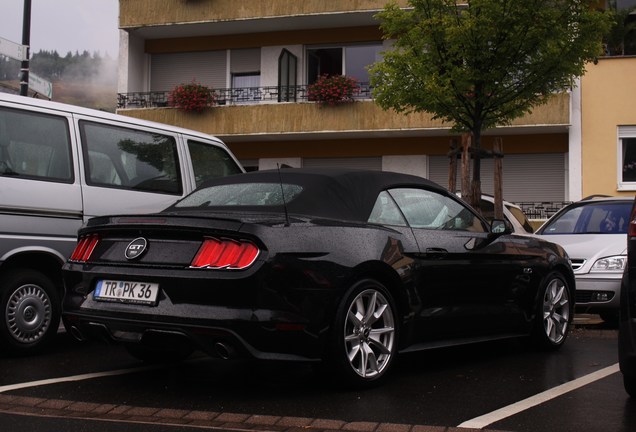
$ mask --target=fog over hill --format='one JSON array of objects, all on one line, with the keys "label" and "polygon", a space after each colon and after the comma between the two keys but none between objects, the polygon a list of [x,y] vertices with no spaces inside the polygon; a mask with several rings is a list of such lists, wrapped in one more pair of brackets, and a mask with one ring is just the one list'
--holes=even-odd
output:
[{"label": "fog over hill", "polygon": [[[30,62],[30,71],[53,83],[53,100],[87,107],[114,111],[116,107],[117,95],[117,60],[112,58],[107,55],[103,56],[98,53],[91,54],[86,51],[82,52],[68,53],[64,56],[60,56],[56,51],[40,51],[32,55]],[[0,82],[4,87],[19,90],[19,84],[20,62],[0,55]]]}]

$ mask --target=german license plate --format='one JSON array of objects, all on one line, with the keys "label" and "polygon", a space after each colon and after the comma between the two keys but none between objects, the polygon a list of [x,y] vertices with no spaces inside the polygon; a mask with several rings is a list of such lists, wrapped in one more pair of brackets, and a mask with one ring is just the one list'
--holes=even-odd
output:
[{"label": "german license plate", "polygon": [[98,280],[93,296],[95,300],[148,305],[156,305],[159,291],[159,284],[155,283],[108,280]]}]

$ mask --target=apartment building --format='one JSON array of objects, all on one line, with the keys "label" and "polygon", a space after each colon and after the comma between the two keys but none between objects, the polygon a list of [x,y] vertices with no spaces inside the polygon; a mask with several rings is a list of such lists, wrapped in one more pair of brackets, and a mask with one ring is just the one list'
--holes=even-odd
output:
[{"label": "apartment building", "polygon": [[[406,172],[423,176],[448,186],[449,149],[453,137],[449,126],[425,113],[405,115],[382,110],[372,100],[366,67],[380,59],[391,43],[384,41],[375,16],[387,0],[243,0],[120,0],[120,46],[119,113],[199,130],[221,137],[247,168],[266,169],[281,164],[292,166],[346,166]],[[588,115],[612,115],[589,99],[599,96],[585,91],[586,85],[597,86],[601,77],[591,73],[577,88],[554,96],[549,102],[509,125],[485,132],[483,147],[490,148],[495,139],[502,139],[504,153],[504,199],[520,203],[546,203],[532,206],[535,218],[549,216],[562,202],[574,200],[591,193],[617,194],[624,191],[608,179],[619,170],[618,155],[625,134],[635,132],[636,117],[624,119],[614,137],[606,130],[602,137],[588,138],[598,125]],[[323,73],[348,75],[357,79],[361,89],[354,102],[335,106],[323,106],[307,99],[307,87]],[[176,85],[194,81],[215,88],[218,104],[200,113],[187,112],[167,106],[167,95]],[[606,141],[616,163],[602,172],[609,181],[596,184],[598,151],[586,147],[600,145],[599,139]],[[482,189],[488,193],[493,187],[492,160],[483,160]],[[615,97],[629,99],[629,92],[616,92]],[[584,109],[590,106],[598,108],[588,114]],[[600,75],[605,67],[603,60],[598,67]],[[623,59],[633,67],[635,59]],[[406,0],[397,3],[406,7]]]}]

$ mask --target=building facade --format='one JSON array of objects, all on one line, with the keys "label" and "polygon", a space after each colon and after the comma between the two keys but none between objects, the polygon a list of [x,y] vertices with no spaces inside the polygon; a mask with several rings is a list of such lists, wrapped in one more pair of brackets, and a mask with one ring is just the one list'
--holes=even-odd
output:
[{"label": "building facade", "polygon": [[[307,0],[300,2],[277,0],[120,0],[120,34],[119,113],[195,129],[221,137],[248,169],[263,169],[282,164],[293,166],[349,166],[405,172],[427,177],[443,185],[448,186],[449,148],[454,137],[449,126],[425,113],[405,115],[380,109],[371,98],[366,67],[381,59],[382,52],[391,46],[383,38],[374,14],[383,8],[386,0]],[[598,153],[586,147],[599,145],[598,139],[609,140],[609,129],[600,137],[592,139],[586,136],[599,132],[595,121],[588,122],[590,115],[612,115],[598,105],[595,112],[585,113],[586,101],[596,96],[597,89],[590,94],[585,89],[602,78],[591,72],[576,89],[555,96],[547,103],[510,125],[485,132],[483,147],[490,148],[495,139],[501,139],[504,151],[504,199],[523,204],[537,218],[547,217],[564,202],[575,200],[592,193],[616,194],[630,192],[624,187],[612,186],[609,181],[597,182],[594,174]],[[307,99],[307,87],[323,74],[343,74],[357,79],[361,89],[354,103],[325,107]],[[191,113],[167,106],[167,95],[176,85],[193,81],[215,88],[218,105],[199,113]],[[611,151],[619,153],[620,145],[631,146],[630,138],[636,119],[623,118],[612,142]],[[492,160],[484,160],[482,171],[482,187],[485,193],[493,189]],[[605,60],[589,71],[605,69]],[[629,99],[628,94],[617,91],[615,97]],[[615,156],[613,169],[616,173],[620,163]],[[406,0],[397,3],[406,7]]]}]

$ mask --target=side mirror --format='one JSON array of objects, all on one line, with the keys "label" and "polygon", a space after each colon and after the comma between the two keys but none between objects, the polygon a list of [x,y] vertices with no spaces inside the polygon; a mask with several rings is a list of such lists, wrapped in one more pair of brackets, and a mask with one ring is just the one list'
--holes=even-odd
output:
[{"label": "side mirror", "polygon": [[493,234],[500,235],[507,234],[511,234],[513,231],[512,225],[507,221],[498,219],[494,219],[491,223],[490,228],[490,233]]}]

